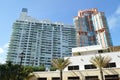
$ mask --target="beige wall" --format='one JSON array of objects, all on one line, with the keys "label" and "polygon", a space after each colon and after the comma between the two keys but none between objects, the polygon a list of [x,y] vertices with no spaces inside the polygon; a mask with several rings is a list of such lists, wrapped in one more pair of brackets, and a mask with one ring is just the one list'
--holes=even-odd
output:
[{"label": "beige wall", "polygon": [[[72,77],[79,76],[80,78],[80,80],[85,80],[85,76],[98,76],[99,80],[100,78],[100,74],[98,69],[92,69],[88,70],[76,71],[75,70],[73,71],[74,70],[70,71],[64,71],[63,74],[64,80],[67,80],[68,77]],[[46,72],[34,72],[35,76],[38,78],[42,77],[46,77],[47,79],[48,80],[52,80],[52,77],[59,77],[59,71],[50,71]],[[112,69],[108,68],[110,69],[103,69],[103,74],[106,75],[117,75],[118,74],[120,78],[120,68],[110,68]]]}]

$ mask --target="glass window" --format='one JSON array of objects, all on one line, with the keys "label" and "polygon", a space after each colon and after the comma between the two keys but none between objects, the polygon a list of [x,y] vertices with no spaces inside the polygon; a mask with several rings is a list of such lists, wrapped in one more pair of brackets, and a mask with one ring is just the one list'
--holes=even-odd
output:
[{"label": "glass window", "polygon": [[86,68],[84,69],[96,69],[96,67],[94,65],[90,64],[88,65],[83,66]]},{"label": "glass window", "polygon": [[119,79],[118,75],[105,75],[105,80],[119,80]]},{"label": "glass window", "polygon": [[80,80],[79,77],[68,77],[68,80]]},{"label": "glass window", "polygon": [[104,68],[109,68],[116,67],[116,63],[114,62],[110,63]]},{"label": "glass window", "polygon": [[75,66],[68,66],[68,70],[79,70],[79,66],[77,65]]},{"label": "glass window", "polygon": [[36,80],[47,80],[47,78],[39,78]]},{"label": "glass window", "polygon": [[60,78],[58,77],[53,77],[52,80],[60,80]]},{"label": "glass window", "polygon": [[99,80],[98,77],[99,76],[85,76],[85,80]]}]

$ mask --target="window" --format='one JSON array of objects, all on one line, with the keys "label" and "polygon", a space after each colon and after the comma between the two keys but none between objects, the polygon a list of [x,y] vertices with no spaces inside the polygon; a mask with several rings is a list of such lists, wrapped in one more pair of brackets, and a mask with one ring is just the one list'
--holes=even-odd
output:
[{"label": "window", "polygon": [[96,69],[96,67],[94,65],[90,64],[89,65],[85,65],[85,69]]},{"label": "window", "polygon": [[105,75],[105,80],[119,80],[119,79],[118,75]]},{"label": "window", "polygon": [[85,80],[99,80],[98,77],[99,76],[85,76]]},{"label": "window", "polygon": [[79,66],[77,65],[75,66],[68,66],[68,70],[79,70]]},{"label": "window", "polygon": [[58,77],[53,77],[52,80],[60,80],[60,78]]},{"label": "window", "polygon": [[68,77],[68,80],[80,80],[79,77]]},{"label": "window", "polygon": [[98,53],[103,53],[103,50],[98,50]]},{"label": "window", "polygon": [[47,78],[39,78],[36,80],[47,80]]},{"label": "window", "polygon": [[116,67],[116,66],[115,62],[111,62],[113,63],[109,63],[106,67],[107,68]]}]

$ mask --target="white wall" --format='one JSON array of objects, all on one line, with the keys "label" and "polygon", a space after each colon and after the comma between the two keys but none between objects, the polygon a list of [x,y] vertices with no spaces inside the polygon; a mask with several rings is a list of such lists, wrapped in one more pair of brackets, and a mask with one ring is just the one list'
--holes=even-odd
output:
[{"label": "white wall", "polygon": [[[81,70],[85,70],[84,67],[84,65],[91,64],[89,61],[90,61],[91,57],[94,57],[95,55],[95,54],[90,54],[92,55],[87,55],[75,56],[69,57],[71,63],[69,66],[75,65],[79,65],[79,69]],[[120,52],[112,52],[108,53],[104,53],[100,55],[105,56],[110,56],[112,58],[111,62],[115,62],[116,64],[116,68],[120,68]],[[68,71],[68,69],[66,66],[65,71]],[[65,59],[68,58],[68,57],[65,57]],[[97,55],[99,54],[96,54],[96,56]]]},{"label": "white wall", "polygon": [[91,51],[95,51],[103,49],[101,45],[94,45],[92,46],[88,46],[82,47],[72,48],[72,53],[77,52],[86,52]]}]

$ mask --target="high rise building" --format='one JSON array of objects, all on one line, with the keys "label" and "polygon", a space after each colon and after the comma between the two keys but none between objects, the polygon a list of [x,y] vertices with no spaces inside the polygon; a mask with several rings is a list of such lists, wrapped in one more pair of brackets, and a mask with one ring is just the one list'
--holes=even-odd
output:
[{"label": "high rise building", "polygon": [[91,9],[85,10],[80,10],[78,13],[78,17],[77,15],[74,19],[74,24],[76,28],[76,38],[77,46],[80,47],[85,46],[96,45],[100,45],[104,48],[106,48],[113,45],[112,44],[112,43],[110,34],[107,23],[106,18],[104,12],[100,12],[96,9],[95,8]]},{"label": "high rise building", "polygon": [[62,23],[58,22],[54,22],[54,23],[48,20],[45,20],[41,21],[36,19],[32,17],[27,15],[28,12],[26,8],[23,8],[19,18],[14,22],[13,27],[13,31],[12,33],[8,51],[7,60],[10,61],[15,64],[19,64],[20,62],[20,53],[24,52],[23,62],[22,60],[22,65],[35,65],[33,66],[45,65],[46,67],[51,65],[51,61],[53,58],[57,58],[71,56],[72,50],[72,48],[76,47],[76,45],[79,47],[95,45],[99,45],[103,48],[107,48],[111,46],[112,46],[112,42],[106,19],[104,12],[99,12],[97,9],[93,8],[95,9],[82,10],[78,12],[78,16],[74,18],[74,26],[72,25],[65,25]]},{"label": "high rise building", "polygon": [[53,23],[48,20],[42,20],[44,21],[37,20],[33,18],[32,17],[27,15],[27,9],[25,8],[23,8],[21,13],[19,19],[16,20],[13,25],[13,31],[12,33],[10,42],[8,51],[7,60],[10,61],[15,64],[19,64],[20,62],[20,57],[19,57],[21,52],[25,53],[22,61],[22,65],[35,65],[33,66],[45,65],[46,67],[51,65],[51,60],[54,58],[58,58],[67,56],[71,56],[72,51],[71,50],[72,48],[76,46],[75,31],[75,29],[73,25],[65,25],[62,23],[57,22]]}]

